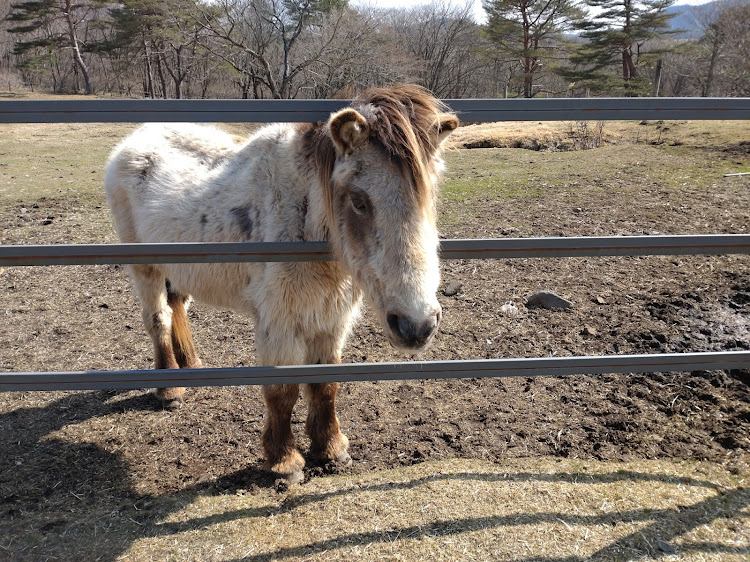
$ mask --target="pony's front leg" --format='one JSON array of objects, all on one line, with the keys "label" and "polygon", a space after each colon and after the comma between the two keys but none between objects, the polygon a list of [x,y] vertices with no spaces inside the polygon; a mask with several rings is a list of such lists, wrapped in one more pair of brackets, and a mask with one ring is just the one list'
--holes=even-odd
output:
[{"label": "pony's front leg", "polygon": [[263,393],[266,405],[266,420],[262,435],[262,443],[266,457],[264,468],[283,477],[292,484],[301,482],[304,478],[302,473],[305,463],[303,458],[296,448],[294,436],[291,427],[292,410],[299,397],[299,385],[295,384],[288,385],[271,385],[263,387]]},{"label": "pony's front leg", "polygon": [[[352,461],[348,453],[348,438],[341,432],[338,418],[335,409],[335,402],[338,389],[338,383],[314,383],[304,385],[303,390],[308,409],[308,414],[306,422],[306,431],[311,441],[310,455],[322,461],[335,461],[349,467]],[[343,338],[319,335],[309,344],[307,362],[311,364],[327,364],[340,363],[341,343]]]},{"label": "pony's front leg", "polygon": [[[294,384],[286,385],[270,385],[262,387],[266,406],[266,416],[261,438],[266,459],[264,468],[283,477],[290,483],[300,483],[303,479],[304,459],[296,448],[294,435],[291,426],[292,411],[299,397],[299,385]],[[285,327],[270,326],[261,322],[256,329],[256,345],[259,363],[263,365],[286,365],[301,364],[304,359],[304,343]]]},{"label": "pony's front leg", "polygon": [[335,411],[335,401],[339,383],[314,383],[304,385],[304,393],[308,408],[308,416],[306,422],[306,431],[311,441],[310,456],[323,461],[335,461],[345,466],[351,465],[352,461],[348,451],[348,438],[341,432],[338,418]]}]

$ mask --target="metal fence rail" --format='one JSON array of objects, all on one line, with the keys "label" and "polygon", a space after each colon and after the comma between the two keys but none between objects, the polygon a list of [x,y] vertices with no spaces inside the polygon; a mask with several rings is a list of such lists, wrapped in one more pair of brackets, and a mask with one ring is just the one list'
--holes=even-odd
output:
[{"label": "metal fence rail", "polygon": [[[326,119],[331,113],[348,105],[350,100],[147,100],[120,99],[116,100],[0,100],[0,123],[111,122],[312,122]],[[623,120],[653,119],[738,120],[750,119],[750,98],[553,98],[549,99],[453,99],[443,100],[465,121],[481,122],[496,121]]]},{"label": "metal fence rail", "polygon": [[37,373],[0,373],[0,391],[124,389],[137,389],[147,387],[254,385],[391,380],[460,378],[558,376],[581,374],[601,374],[730,369],[742,369],[750,366],[750,352],[685,353],[671,354],[536,358],[417,362],[396,362],[295,366],[119,371],[59,372]]},{"label": "metal fence rail", "polygon": [[[169,263],[330,261],[334,259],[328,242],[243,242],[239,243],[193,243],[117,244],[0,246],[0,266],[79,265]],[[492,239],[463,239],[441,240],[441,259],[473,259],[624,256],[649,255],[750,254],[750,235],[702,235],[522,238]]]},{"label": "metal fence rail", "polygon": [[[750,351],[731,352],[419,362],[174,370],[62,372],[34,373],[0,372],[0,391],[41,390],[127,389],[149,387],[242,385],[315,382],[494,377],[678,371],[750,368]],[[350,102],[342,100],[58,100],[22,101],[0,101],[0,123],[109,122],[308,122],[321,120]],[[527,121],[681,119],[707,120],[724,119],[750,120],[750,98],[594,98],[586,99],[443,100],[465,121]],[[286,261],[325,261],[333,258],[326,242],[280,243],[59,245],[39,246],[0,246],[0,266],[10,266],[150,263]],[[750,235],[694,235],[686,236],[659,236],[441,240],[441,259],[720,254],[750,254]]]}]

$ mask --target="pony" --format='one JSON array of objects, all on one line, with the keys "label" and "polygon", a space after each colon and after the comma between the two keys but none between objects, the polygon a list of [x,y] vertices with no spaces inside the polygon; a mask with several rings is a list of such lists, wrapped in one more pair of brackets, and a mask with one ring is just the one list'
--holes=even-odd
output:
[{"label": "pony", "polygon": [[[192,124],[145,124],[113,149],[103,184],[117,234],[123,243],[275,241],[329,241],[335,262],[298,262],[129,265],[128,269],[141,305],[144,325],[153,342],[155,369],[196,368],[202,366],[192,339],[186,311],[192,299],[249,315],[254,319],[256,352],[260,365],[340,364],[341,352],[364,297],[395,348],[416,352],[428,346],[437,332],[443,313],[436,297],[440,277],[436,220],[437,181],[444,166],[441,156],[443,140],[460,124],[456,116],[425,89],[410,84],[364,90],[348,107],[315,124],[278,124],[265,126],[244,142],[216,128]],[[292,410],[300,395],[299,384],[263,386],[266,411],[262,440],[266,469],[294,483],[303,480],[304,458],[297,449],[291,427]],[[309,457],[349,466],[348,438],[341,432],[335,406],[338,383],[303,384],[303,394],[309,408],[305,429],[310,439]],[[160,388],[155,391],[165,408],[180,406],[185,388]]]}]

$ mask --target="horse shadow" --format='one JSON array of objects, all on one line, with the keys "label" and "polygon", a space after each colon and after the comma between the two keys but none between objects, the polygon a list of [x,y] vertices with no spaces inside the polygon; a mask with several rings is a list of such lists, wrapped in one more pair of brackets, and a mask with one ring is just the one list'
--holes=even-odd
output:
[{"label": "horse shadow", "polygon": [[[274,479],[253,464],[221,477],[160,495],[139,494],[124,456],[91,443],[69,441],[56,434],[71,424],[128,410],[154,410],[159,406],[150,394],[143,394],[115,401],[109,400],[118,393],[106,392],[69,393],[54,401],[37,407],[20,408],[0,415],[0,517],[5,531],[0,539],[0,559],[35,560],[47,558],[117,560],[139,539],[176,535],[188,528],[194,530],[229,522],[277,515],[353,492],[348,489],[306,494],[304,487],[277,505],[234,510],[180,522],[165,522],[169,515],[181,511],[203,494],[218,491],[232,495],[252,485],[273,489]],[[741,487],[719,493],[683,509],[641,509],[625,512],[579,515],[553,512],[452,519],[389,530],[359,532],[243,558],[249,561],[288,559],[335,551],[341,544],[362,545],[396,540],[400,537],[448,537],[471,529],[554,523],[563,520],[572,525],[613,525],[620,521],[642,521],[645,525],[635,533],[615,540],[590,558],[604,560],[613,559],[626,546],[638,545],[642,552],[657,558],[669,553],[644,539],[651,529],[665,542],[719,518],[739,517],[750,504],[750,488]],[[364,484],[356,491],[385,492],[447,480],[498,482],[504,481],[579,482],[583,475],[575,473],[484,473],[464,472],[431,475],[399,482]],[[584,475],[588,482],[654,481],[718,489],[716,484],[699,479],[638,472],[619,471],[614,473]],[[750,547],[729,547],[716,543],[689,544],[691,552],[750,554]],[[528,557],[527,561],[565,562],[582,558],[571,556],[556,558]]]}]

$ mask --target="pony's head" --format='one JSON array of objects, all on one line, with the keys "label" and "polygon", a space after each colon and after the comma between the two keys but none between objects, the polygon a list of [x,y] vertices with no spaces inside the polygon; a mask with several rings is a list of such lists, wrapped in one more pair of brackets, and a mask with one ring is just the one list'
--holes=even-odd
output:
[{"label": "pony's head", "polygon": [[436,225],[437,180],[442,167],[440,152],[442,142],[459,124],[457,117],[446,112],[446,107],[421,87],[405,86],[370,89],[354,100],[352,106],[332,115],[325,126],[318,128],[318,169],[325,196],[331,242],[335,252],[350,272],[384,326],[390,342],[398,349],[420,350],[427,346],[437,331],[442,314],[436,295],[439,282],[438,236]]}]

